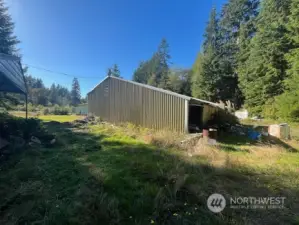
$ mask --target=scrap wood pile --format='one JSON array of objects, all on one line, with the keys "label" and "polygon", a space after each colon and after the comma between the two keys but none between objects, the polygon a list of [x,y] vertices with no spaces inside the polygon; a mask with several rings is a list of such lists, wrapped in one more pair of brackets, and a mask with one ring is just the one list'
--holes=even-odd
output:
[{"label": "scrap wood pile", "polygon": [[6,113],[1,113],[0,116],[0,159],[5,158],[9,155],[17,151],[24,150],[27,146],[40,145],[44,147],[49,147],[55,144],[56,140],[54,135],[49,133],[43,125],[39,119],[31,118],[27,119],[16,117]]}]

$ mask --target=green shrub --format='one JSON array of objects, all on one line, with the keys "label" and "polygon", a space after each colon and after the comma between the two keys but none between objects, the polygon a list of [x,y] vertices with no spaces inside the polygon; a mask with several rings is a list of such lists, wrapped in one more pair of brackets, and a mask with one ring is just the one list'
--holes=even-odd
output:
[{"label": "green shrub", "polygon": [[0,136],[9,140],[10,136],[11,135],[15,136],[22,137],[26,140],[30,139],[31,136],[36,136],[40,134],[44,128],[42,127],[41,122],[40,120],[33,118],[28,118],[27,120],[23,118],[11,116],[10,114],[5,113],[1,113],[0,116]]},{"label": "green shrub", "polygon": [[50,113],[50,112],[49,108],[44,108],[43,113],[45,115],[51,114]]},{"label": "green shrub", "polygon": [[56,115],[68,115],[71,111],[69,107],[68,106],[64,107],[61,107],[57,105],[55,105],[53,110],[53,114]]},{"label": "green shrub", "polygon": [[16,106],[16,110],[19,111],[26,111],[26,105],[24,104],[25,105],[20,105]]},{"label": "green shrub", "polygon": [[269,99],[263,107],[263,109],[262,116],[266,118],[273,119],[277,119],[277,106],[275,102],[275,99],[273,98],[271,99]]},{"label": "green shrub", "polygon": [[269,118],[278,119],[282,119],[287,121],[291,121],[298,122],[299,120],[299,90],[294,90],[292,91],[288,91],[279,96],[277,96],[274,100],[267,102],[269,103],[264,106],[264,116]]}]

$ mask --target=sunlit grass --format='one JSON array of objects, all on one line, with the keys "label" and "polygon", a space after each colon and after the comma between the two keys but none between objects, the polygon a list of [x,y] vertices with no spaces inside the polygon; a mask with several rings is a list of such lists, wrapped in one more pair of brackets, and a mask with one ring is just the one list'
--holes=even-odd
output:
[{"label": "sunlit grass", "polygon": [[81,119],[85,117],[82,116],[74,115],[41,115],[36,118],[43,120],[44,121],[49,121],[66,122],[71,122],[77,119]]},{"label": "sunlit grass", "polygon": [[[36,118],[40,119],[44,121],[49,121],[66,122],[71,122],[77,119],[81,119],[85,117],[84,116],[76,115],[42,115],[35,113],[33,113],[29,112],[28,117],[31,118]],[[21,117],[25,118],[26,115],[25,112],[19,111],[13,111],[9,113],[15,116]]]},{"label": "sunlit grass", "polygon": [[[74,127],[69,124],[50,123],[46,122],[44,124],[48,130],[56,135],[57,141],[56,145],[50,148],[35,146],[13,156],[0,166],[0,199],[4,199],[0,204],[0,224],[122,224],[126,225],[137,224],[203,224],[207,225],[222,224],[295,224],[296,213],[299,203],[297,199],[299,182],[299,153],[291,152],[279,145],[269,145],[253,143],[233,137],[227,138],[216,147],[198,145],[191,152],[192,145],[185,149],[180,148],[180,140],[185,136],[145,129],[131,125],[116,126],[111,124],[100,124],[83,127]],[[207,196],[216,192],[222,194],[226,197],[233,196],[286,196],[286,209],[269,211],[263,210],[232,210],[227,207],[221,214],[214,214],[207,209],[206,204]],[[43,121],[70,121],[76,118],[71,116],[43,116]]]}]

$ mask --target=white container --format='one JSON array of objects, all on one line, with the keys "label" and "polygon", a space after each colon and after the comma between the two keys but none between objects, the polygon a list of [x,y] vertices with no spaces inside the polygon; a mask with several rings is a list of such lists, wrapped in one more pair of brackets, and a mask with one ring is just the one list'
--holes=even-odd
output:
[{"label": "white container", "polygon": [[281,124],[277,124],[271,125],[268,127],[268,131],[269,135],[279,138],[284,139],[290,139],[290,128],[287,123],[283,123]]}]

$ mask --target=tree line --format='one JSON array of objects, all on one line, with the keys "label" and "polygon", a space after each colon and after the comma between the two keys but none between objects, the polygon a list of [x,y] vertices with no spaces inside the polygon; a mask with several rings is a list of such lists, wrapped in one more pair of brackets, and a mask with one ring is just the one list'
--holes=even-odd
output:
[{"label": "tree line", "polygon": [[76,78],[73,79],[71,92],[65,87],[58,84],[53,83],[50,88],[46,88],[41,78],[35,78],[29,75],[25,77],[28,90],[28,101],[34,105],[41,105],[45,106],[56,105],[62,106],[67,105],[71,105],[75,106],[79,104],[85,100],[81,100],[80,85],[78,79]]},{"label": "tree line", "polygon": [[[166,89],[183,94],[215,102],[224,101],[230,101],[237,108],[245,107],[252,115],[261,115],[266,117],[299,120],[299,35],[298,25],[299,0],[229,0],[219,11],[212,9],[205,31],[203,44],[191,69],[181,68],[172,68],[171,57],[167,40],[163,39],[150,59],[140,62],[133,75],[134,81]],[[78,80],[74,79],[71,92],[59,85],[53,84],[50,88],[46,88],[40,80],[28,77],[31,92],[30,101],[35,104],[71,104],[76,105],[80,103],[80,88]],[[13,31],[14,25],[2,0],[0,0],[0,52],[19,56],[16,46],[19,42]],[[107,70],[107,76],[121,77],[118,65],[116,64]]]},{"label": "tree line", "polygon": [[248,109],[251,114],[274,118],[280,118],[294,120],[299,120],[299,100],[298,95],[299,87],[298,82],[299,33],[298,29],[299,19],[298,15],[299,7],[299,0],[265,0],[261,1],[255,0],[231,0],[222,7],[221,13],[217,15],[215,7],[211,12],[209,21],[207,25],[204,37],[205,37],[203,46],[193,67],[192,94],[197,97],[205,98],[212,101],[229,100],[239,107],[243,106]]},{"label": "tree line", "polygon": [[138,82],[152,85],[195,97],[215,102],[225,102],[229,100],[237,109],[243,107],[249,110],[252,115],[259,115],[276,119],[280,118],[294,120],[299,120],[299,32],[298,28],[299,22],[299,0],[229,0],[218,13],[215,7],[211,11],[204,35],[204,40],[200,51],[190,71],[186,70],[176,71],[170,68],[170,58],[168,42],[163,39],[157,50],[150,59],[140,63],[133,75],[133,80]]}]

